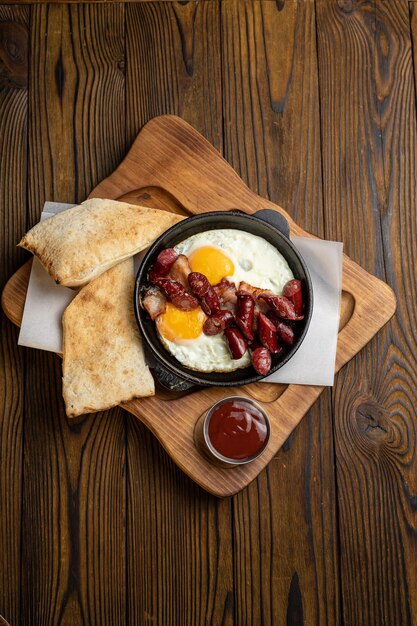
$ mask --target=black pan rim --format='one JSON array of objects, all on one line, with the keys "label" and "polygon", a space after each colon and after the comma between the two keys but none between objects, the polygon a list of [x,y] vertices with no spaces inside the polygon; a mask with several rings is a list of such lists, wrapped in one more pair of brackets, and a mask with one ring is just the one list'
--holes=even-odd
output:
[{"label": "black pan rim", "polygon": [[[134,308],[136,320],[146,346],[158,364],[182,381],[191,383],[198,387],[238,387],[262,380],[278,370],[293,357],[303,342],[310,324],[313,308],[313,293],[311,277],[306,264],[302,256],[288,237],[275,226],[265,219],[244,212],[238,209],[233,209],[229,211],[211,211],[188,217],[172,226],[159,236],[151,245],[141,262],[136,275],[134,293]],[[191,223],[204,225],[208,218],[212,221],[217,216],[223,219],[227,216],[233,220],[236,216],[239,221],[243,220],[248,224],[260,222],[269,229],[291,249],[303,271],[308,295],[309,305],[302,332],[297,338],[296,344],[281,357],[273,366],[267,376],[263,376],[256,373],[251,366],[230,372],[232,375],[240,371],[247,375],[240,380],[227,380],[228,371],[224,373],[225,380],[211,380],[198,375],[223,374],[219,373],[200,372],[188,368],[180,363],[174,364],[166,359],[164,353],[165,349],[162,343],[158,342],[158,347],[148,333],[145,322],[141,317],[146,314],[140,305],[139,295],[146,285],[147,272],[143,271],[150,265],[150,261],[157,252],[161,241],[183,232]],[[228,227],[246,230],[236,225],[232,224]],[[217,227],[206,229],[211,231]],[[252,232],[249,227],[246,232]],[[281,250],[277,250],[284,255]]]}]

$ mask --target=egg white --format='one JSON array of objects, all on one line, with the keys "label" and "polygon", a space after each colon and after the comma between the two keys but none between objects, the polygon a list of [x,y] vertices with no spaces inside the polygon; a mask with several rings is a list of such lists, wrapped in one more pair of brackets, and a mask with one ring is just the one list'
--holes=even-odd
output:
[{"label": "egg white", "polygon": [[194,339],[182,340],[175,342],[170,341],[160,334],[159,336],[161,341],[167,350],[182,364],[187,367],[197,371],[208,372],[218,371],[219,372],[225,372],[246,367],[250,364],[250,356],[248,350],[240,360],[232,360],[227,344],[226,340],[223,333],[212,336],[206,336],[203,332],[200,336]]},{"label": "egg white", "polygon": [[[281,294],[285,283],[294,277],[284,257],[269,242],[258,236],[236,229],[221,229],[198,233],[177,244],[175,248],[177,253],[189,256],[197,249],[204,246],[217,247],[232,260],[234,267],[234,274],[226,278],[235,283],[237,288],[241,280],[260,288],[272,290],[275,294]],[[239,361],[232,359],[223,333],[213,336],[207,336],[203,334],[194,339],[171,341],[165,338],[162,334],[158,333],[161,341],[167,350],[183,365],[193,370],[207,372],[225,372],[247,367],[250,363],[250,356],[248,350]]]},{"label": "egg white", "polygon": [[180,254],[190,256],[196,249],[206,246],[210,246],[218,248],[234,262],[234,274],[226,278],[235,283],[237,287],[242,280],[254,286],[270,290],[277,294],[281,294],[285,283],[294,278],[293,274],[286,260],[274,246],[262,238],[247,232],[235,229],[221,229],[197,233],[175,246],[175,250]]}]

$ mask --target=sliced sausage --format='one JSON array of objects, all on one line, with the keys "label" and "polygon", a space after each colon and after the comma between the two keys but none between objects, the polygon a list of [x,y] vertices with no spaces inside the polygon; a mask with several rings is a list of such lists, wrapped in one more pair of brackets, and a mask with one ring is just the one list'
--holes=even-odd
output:
[{"label": "sliced sausage", "polygon": [[277,332],[275,326],[272,321],[267,318],[263,313],[259,313],[258,320],[258,336],[261,343],[273,354],[278,354],[283,349],[278,345],[277,336]]},{"label": "sliced sausage", "polygon": [[173,264],[176,260],[178,256],[177,252],[172,248],[168,248],[161,251],[156,260],[150,272],[149,277],[150,283],[157,284],[159,278],[166,277]]},{"label": "sliced sausage", "polygon": [[254,339],[253,333],[253,329],[255,306],[255,301],[251,295],[242,293],[238,293],[237,299],[237,303],[236,324],[243,333],[246,338],[250,341]]},{"label": "sliced sausage", "polygon": [[237,328],[233,327],[226,327],[224,332],[228,345],[233,360],[240,359],[246,352],[248,348],[248,344],[242,334]]},{"label": "sliced sausage", "polygon": [[289,320],[298,321],[304,319],[304,315],[299,315],[297,314],[293,303],[287,298],[285,296],[271,295],[264,293],[260,297],[260,299],[264,300],[277,314],[280,318]]},{"label": "sliced sausage", "polygon": [[302,315],[303,310],[304,306],[303,302],[302,285],[302,281],[298,279],[294,279],[287,282],[284,287],[283,291],[283,295],[287,298],[293,303],[295,311],[298,316]]},{"label": "sliced sausage", "polygon": [[232,312],[228,310],[220,310],[206,320],[203,326],[203,330],[204,334],[209,336],[218,334],[221,332],[235,320],[234,316]]},{"label": "sliced sausage", "polygon": [[171,279],[160,279],[159,283],[167,297],[176,307],[184,311],[188,311],[196,309],[199,305],[198,300],[191,294],[178,282]]},{"label": "sliced sausage", "polygon": [[262,376],[266,376],[269,372],[271,368],[272,359],[269,351],[266,347],[262,346],[257,348],[252,352],[251,357],[252,364],[256,372]]},{"label": "sliced sausage", "polygon": [[188,283],[192,292],[199,298],[203,311],[209,316],[220,310],[220,301],[217,294],[205,275],[198,272],[191,272],[188,277]]}]

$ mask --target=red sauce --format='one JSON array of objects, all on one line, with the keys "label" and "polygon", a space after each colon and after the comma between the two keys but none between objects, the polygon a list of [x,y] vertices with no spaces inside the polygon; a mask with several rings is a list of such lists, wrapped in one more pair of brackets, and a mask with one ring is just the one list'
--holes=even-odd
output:
[{"label": "red sauce", "polygon": [[268,433],[266,421],[264,415],[256,406],[244,400],[229,400],[217,407],[211,415],[208,427],[208,436],[213,447],[225,457],[237,460],[246,459],[255,455],[263,448]]}]

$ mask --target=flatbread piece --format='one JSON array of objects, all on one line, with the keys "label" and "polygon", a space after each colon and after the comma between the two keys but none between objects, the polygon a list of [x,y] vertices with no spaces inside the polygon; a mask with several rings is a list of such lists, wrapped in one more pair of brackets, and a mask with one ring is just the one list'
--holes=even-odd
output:
[{"label": "flatbread piece", "polygon": [[64,312],[63,319],[63,394],[68,417],[73,417],[87,413],[104,410],[134,398],[154,395],[154,381],[144,358],[143,348],[134,315],[132,294],[134,288],[133,259],[128,259],[105,272],[80,291]]},{"label": "flatbread piece", "polygon": [[98,199],[94,198],[70,209],[61,212],[35,225],[22,239],[18,245],[28,250],[37,256],[47,271],[57,283],[70,287],[81,287],[121,261],[148,247],[164,231],[184,218],[178,215],[159,210],[111,200]]}]

